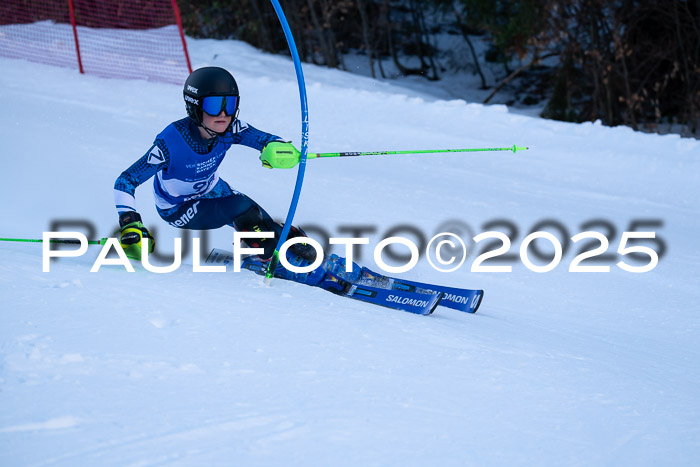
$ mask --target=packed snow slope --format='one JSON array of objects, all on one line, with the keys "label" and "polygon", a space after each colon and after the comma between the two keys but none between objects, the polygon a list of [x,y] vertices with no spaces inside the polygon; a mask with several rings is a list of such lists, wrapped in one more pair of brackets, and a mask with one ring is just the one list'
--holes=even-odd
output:
[{"label": "packed snow slope", "polygon": [[[353,301],[301,285],[276,281],[269,288],[253,273],[194,273],[191,253],[177,271],[166,275],[108,265],[90,274],[99,246],[79,258],[61,258],[44,274],[40,244],[0,243],[0,465],[157,465],[697,465],[700,454],[700,324],[698,278],[700,270],[700,144],[696,140],[636,133],[629,129],[547,121],[509,113],[507,108],[448,101],[341,72],[305,65],[310,110],[311,152],[529,146],[527,152],[395,156],[310,160],[295,223],[321,225],[333,236],[348,236],[347,226],[375,227],[359,261],[373,268],[372,249],[391,228],[407,223],[428,237],[451,226],[471,247],[466,263],[454,273],[437,273],[424,258],[405,278],[486,290],[481,310],[473,316],[440,307],[433,316],[424,317]],[[117,175],[148,150],[157,132],[185,114],[181,87],[151,82],[103,79],[18,60],[2,59],[0,137],[2,168],[0,237],[40,238],[54,221],[81,220],[94,224],[97,236],[111,236],[117,226],[111,188]],[[290,59],[263,54],[237,41],[190,40],[194,66],[221,65],[233,72],[241,88],[241,117],[257,127],[300,143],[298,90]],[[607,261],[611,272],[575,273],[567,270],[583,244],[570,245],[557,269],[542,274],[529,270],[518,256],[522,239],[544,218],[565,226],[568,236],[595,229],[610,237]],[[286,214],[297,171],[262,169],[255,150],[234,146],[221,167],[221,176],[281,220]],[[615,263],[645,264],[617,253],[623,230],[653,230],[666,248],[655,270],[640,275],[621,270]],[[489,229],[510,234],[512,259],[484,265],[512,265],[512,272],[489,273],[469,271],[482,246],[470,238]],[[160,252],[173,252],[173,239],[183,234],[157,217],[149,183],[137,189],[137,203],[147,225],[156,231]],[[209,246],[231,249],[232,231],[226,228],[209,235]],[[634,220],[653,222],[651,226],[629,228]],[[490,224],[505,219],[519,230]]]}]

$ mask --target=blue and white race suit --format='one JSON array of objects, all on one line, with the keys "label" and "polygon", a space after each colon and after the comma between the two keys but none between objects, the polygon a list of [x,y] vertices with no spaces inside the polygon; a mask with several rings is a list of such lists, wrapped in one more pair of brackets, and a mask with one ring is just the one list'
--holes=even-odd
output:
[{"label": "blue and white race suit", "polygon": [[[281,141],[280,137],[259,130],[238,119],[234,122],[229,133],[209,139],[202,138],[194,121],[188,117],[169,124],[158,136],[150,150],[119,176],[114,185],[114,198],[118,212],[135,211],[135,188],[154,176],[153,185],[154,197],[157,209],[162,218],[175,227],[191,229],[211,229],[234,224],[234,219],[254,207],[259,207],[255,202],[245,195],[233,189],[219,177],[218,168],[231,145],[239,144],[260,150],[270,141]],[[270,221],[269,215],[260,207],[262,216]]]}]

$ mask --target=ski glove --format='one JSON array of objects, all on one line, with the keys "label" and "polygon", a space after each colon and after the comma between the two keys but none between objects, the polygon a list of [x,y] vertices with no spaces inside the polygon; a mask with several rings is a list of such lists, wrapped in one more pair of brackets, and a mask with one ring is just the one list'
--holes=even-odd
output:
[{"label": "ski glove", "polygon": [[119,240],[120,244],[128,258],[137,260],[141,260],[141,254],[142,246],[141,242],[143,238],[148,238],[149,253],[154,252],[155,240],[151,234],[141,221],[142,220],[140,214],[134,211],[125,211],[119,217],[119,222],[121,228],[119,232],[120,236]]},{"label": "ski glove", "polygon": [[261,153],[260,158],[263,166],[270,169],[274,168],[283,169],[293,168],[300,162],[300,153],[290,142],[274,141],[268,143],[263,149]]}]

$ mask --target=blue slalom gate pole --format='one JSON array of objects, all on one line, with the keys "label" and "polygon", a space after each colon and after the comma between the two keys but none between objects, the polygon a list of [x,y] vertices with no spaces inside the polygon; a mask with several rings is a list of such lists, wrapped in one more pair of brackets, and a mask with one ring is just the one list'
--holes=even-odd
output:
[{"label": "blue slalom gate pole", "polygon": [[284,32],[294,64],[298,83],[300,97],[302,125],[301,154],[300,159],[295,187],[289,210],[279,240],[267,269],[266,278],[271,279],[279,262],[279,252],[282,245],[286,240],[290,230],[298,203],[301,191],[306,166],[308,147],[309,127],[308,108],[305,84],[301,63],[296,45],[286,17],[278,0],[271,0]]}]

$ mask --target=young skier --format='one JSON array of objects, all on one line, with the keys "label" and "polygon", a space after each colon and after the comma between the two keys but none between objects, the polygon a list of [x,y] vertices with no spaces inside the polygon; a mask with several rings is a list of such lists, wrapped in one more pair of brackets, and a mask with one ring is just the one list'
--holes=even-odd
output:
[{"label": "young skier", "polygon": [[[135,189],[152,177],[155,202],[160,217],[172,226],[183,229],[206,230],[229,225],[239,231],[274,232],[275,238],[245,240],[249,246],[264,249],[258,258],[249,259],[249,269],[264,273],[283,227],[274,222],[266,211],[246,195],[230,187],[218,174],[217,170],[231,145],[241,144],[261,151],[260,159],[264,166],[270,168],[291,168],[299,162],[299,152],[292,144],[282,141],[280,137],[259,130],[238,119],[240,97],[237,84],[230,72],[218,67],[205,67],[194,71],[186,80],[183,93],[188,117],[173,122],[157,135],[149,151],[121,174],[114,184],[115,203],[119,214],[120,232],[119,241],[127,256],[133,259],[141,259],[141,240],[147,237],[151,252],[155,242],[135,207]],[[346,294],[356,290],[358,281],[364,276],[377,284],[387,285],[390,279],[376,275],[354,263],[352,272],[346,271],[346,259],[335,255],[324,257],[320,266],[308,273],[295,273],[280,264],[275,270],[275,276],[323,288],[335,293]],[[316,260],[316,250],[310,245],[298,243],[289,248],[286,259],[296,266],[307,266]],[[417,301],[415,297],[400,297],[390,294],[380,304],[396,307],[397,299]],[[289,237],[306,236],[300,229],[291,227]],[[365,290],[365,294],[357,296],[375,297],[376,291]]]},{"label": "young skier", "polygon": [[[263,208],[246,195],[230,187],[218,174],[217,170],[231,145],[241,144],[261,151],[261,159],[274,158],[276,154],[299,155],[299,151],[291,144],[272,134],[261,131],[238,119],[240,97],[237,83],[229,72],[219,67],[203,67],[192,72],[185,82],[183,93],[188,117],[172,123],[156,136],[154,144],[145,155],[118,176],[114,186],[115,203],[119,214],[120,242],[129,258],[141,259],[141,239],[148,238],[151,252],[155,242],[135,208],[135,188],[152,177],[156,207],[161,218],[176,228],[202,230],[215,229],[228,224],[239,231],[274,231],[276,238],[253,239],[245,242],[251,247],[259,247],[265,250],[260,256],[264,260],[271,258],[282,229]],[[315,260],[315,251],[310,245],[296,244],[288,250],[309,262]],[[292,227],[289,238],[304,235],[299,229]]]}]

